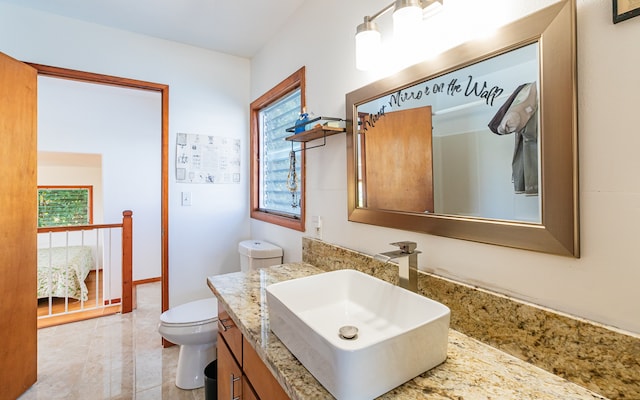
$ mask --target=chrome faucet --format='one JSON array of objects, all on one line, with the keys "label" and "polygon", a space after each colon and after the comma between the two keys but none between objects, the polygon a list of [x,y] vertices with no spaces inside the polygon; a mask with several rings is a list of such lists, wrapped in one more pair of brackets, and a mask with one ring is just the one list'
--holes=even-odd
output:
[{"label": "chrome faucet", "polygon": [[415,242],[405,241],[390,243],[390,244],[399,247],[399,250],[392,251],[376,254],[374,258],[385,263],[395,259],[399,267],[399,281],[400,287],[410,290],[417,293],[418,291],[417,282],[418,278],[417,265],[417,255],[421,252],[416,249],[417,245]]}]

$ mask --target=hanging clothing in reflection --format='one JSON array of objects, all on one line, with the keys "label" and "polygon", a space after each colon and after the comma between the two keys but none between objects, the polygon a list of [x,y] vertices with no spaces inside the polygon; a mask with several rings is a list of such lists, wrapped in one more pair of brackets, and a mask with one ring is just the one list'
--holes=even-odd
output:
[{"label": "hanging clothing in reflection", "polygon": [[515,133],[515,143],[512,164],[512,178],[515,192],[530,195],[538,195],[538,119],[537,114],[538,108],[537,87],[535,82],[523,84],[518,87],[501,107],[488,125],[491,131],[499,135]]}]

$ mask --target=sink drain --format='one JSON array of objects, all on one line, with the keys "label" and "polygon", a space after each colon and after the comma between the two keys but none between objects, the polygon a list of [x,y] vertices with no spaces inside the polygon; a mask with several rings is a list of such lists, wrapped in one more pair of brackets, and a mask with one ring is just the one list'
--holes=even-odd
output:
[{"label": "sink drain", "polygon": [[347,340],[351,340],[356,339],[356,338],[358,334],[358,328],[354,326],[348,325],[344,326],[339,329],[339,336],[343,339]]}]

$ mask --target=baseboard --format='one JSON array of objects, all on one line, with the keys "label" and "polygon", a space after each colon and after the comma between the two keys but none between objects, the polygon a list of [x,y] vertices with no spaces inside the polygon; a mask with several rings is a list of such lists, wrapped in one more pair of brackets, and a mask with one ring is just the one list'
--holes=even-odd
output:
[{"label": "baseboard", "polygon": [[65,314],[44,318],[39,318],[37,321],[37,329],[46,328],[69,323],[71,322],[75,322],[112,315],[120,312],[120,305],[118,304],[108,306],[91,310],[76,312]]},{"label": "baseboard", "polygon": [[119,298],[116,298],[112,299],[104,300],[104,305],[107,306],[111,305],[120,304],[121,303],[121,299]]}]

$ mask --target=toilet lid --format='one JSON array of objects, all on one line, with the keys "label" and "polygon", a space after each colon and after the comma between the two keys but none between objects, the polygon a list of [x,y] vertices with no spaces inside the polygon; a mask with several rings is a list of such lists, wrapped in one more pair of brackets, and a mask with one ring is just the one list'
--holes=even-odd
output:
[{"label": "toilet lid", "polygon": [[190,302],[169,309],[161,314],[160,319],[163,324],[195,324],[208,322],[217,318],[217,298],[209,298]]}]

